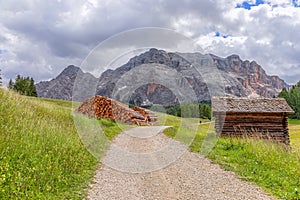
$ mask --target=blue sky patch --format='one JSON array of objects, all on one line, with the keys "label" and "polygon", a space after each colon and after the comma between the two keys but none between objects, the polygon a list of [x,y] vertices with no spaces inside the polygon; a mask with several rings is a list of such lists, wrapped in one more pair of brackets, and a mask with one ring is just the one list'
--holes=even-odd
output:
[{"label": "blue sky patch", "polygon": [[221,37],[225,38],[229,37],[229,35],[221,34],[220,32],[216,31],[215,33],[215,37]]},{"label": "blue sky patch", "polygon": [[[249,10],[253,7],[256,6],[263,4],[264,4],[264,0],[255,0],[257,1],[253,4],[249,3],[246,1],[245,0],[242,4],[238,4],[237,3],[236,8],[243,8]],[[292,1],[296,1],[298,0],[294,0]]]},{"label": "blue sky patch", "polygon": [[8,52],[7,50],[0,49],[0,54],[4,54]]},{"label": "blue sky patch", "polygon": [[293,6],[296,7],[300,7],[298,0],[292,0]]}]

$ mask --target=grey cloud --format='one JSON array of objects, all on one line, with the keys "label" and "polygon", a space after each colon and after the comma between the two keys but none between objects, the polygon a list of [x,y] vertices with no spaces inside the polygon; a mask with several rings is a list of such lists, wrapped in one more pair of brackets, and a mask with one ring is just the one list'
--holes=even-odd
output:
[{"label": "grey cloud", "polygon": [[[287,83],[292,85],[298,82],[299,82],[300,73],[296,73],[298,74],[283,75],[282,78],[283,78],[288,81],[287,82]],[[299,67],[298,70],[299,72]]]},{"label": "grey cloud", "polygon": [[[153,28],[143,28],[139,29],[136,29],[121,33],[104,41],[104,42],[100,44],[91,52],[87,58],[82,64],[82,68],[88,70],[93,71],[95,76],[100,76],[101,73],[108,68],[114,68],[124,64],[132,57],[145,51],[151,48],[163,49],[168,51],[179,52],[201,51],[201,49],[196,49],[196,46],[193,46],[194,42],[193,40],[182,35],[174,31],[169,29]],[[123,63],[119,62],[122,61]]]},{"label": "grey cloud", "polygon": [[[188,0],[180,1],[167,0],[163,1],[158,0],[150,1],[146,0],[136,1],[131,0],[117,1],[99,1],[97,6],[82,0],[76,2],[67,0],[61,1],[12,1],[1,1],[0,5],[2,12],[0,12],[0,32],[4,30],[1,26],[5,27],[5,30],[15,37],[24,38],[28,48],[21,47],[15,41],[5,34],[0,34],[0,49],[7,49],[15,55],[9,58],[10,62],[3,62],[8,56],[2,56],[0,62],[6,77],[10,77],[14,73],[31,73],[37,80],[48,79],[60,72],[64,67],[70,64],[80,65],[81,62],[96,45],[116,34],[130,29],[144,27],[158,27],[175,29],[181,33],[190,32],[194,39],[202,35],[217,31],[234,36],[247,36],[248,38],[245,42],[234,46],[228,46],[224,41],[213,45],[213,53],[223,56],[234,53],[238,54],[245,59],[256,60],[265,67],[268,73],[278,73],[289,81],[294,80],[285,69],[300,62],[298,41],[300,40],[300,26],[292,22],[292,18],[285,16],[269,19],[266,5],[256,7],[256,11],[250,15],[254,20],[250,21],[246,13],[251,11],[245,10],[240,13],[237,19],[230,20],[224,16],[233,9],[234,5],[225,1],[202,0],[192,1]],[[124,47],[122,41],[116,41],[111,48],[117,52],[123,52]],[[270,39],[270,44],[259,44],[256,40],[263,40],[265,36]],[[134,50],[134,43],[141,43],[136,38],[127,49]],[[183,19],[187,19],[183,24],[177,23]],[[27,68],[19,68],[26,64]],[[151,45],[150,41],[144,45]],[[82,15],[84,10],[87,16]],[[175,48],[171,44],[170,49]],[[297,66],[294,70],[300,70]],[[52,66],[52,70],[48,66]]]}]

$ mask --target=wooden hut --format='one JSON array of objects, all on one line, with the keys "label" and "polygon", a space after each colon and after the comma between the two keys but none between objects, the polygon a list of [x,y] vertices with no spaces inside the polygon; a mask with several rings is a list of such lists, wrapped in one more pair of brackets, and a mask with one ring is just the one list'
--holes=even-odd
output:
[{"label": "wooden hut", "polygon": [[280,143],[289,144],[288,123],[288,114],[289,114],[294,112],[283,98],[244,98],[222,97],[212,97],[212,111],[216,121],[215,124],[215,128],[218,135],[223,136],[254,137],[272,140]]}]

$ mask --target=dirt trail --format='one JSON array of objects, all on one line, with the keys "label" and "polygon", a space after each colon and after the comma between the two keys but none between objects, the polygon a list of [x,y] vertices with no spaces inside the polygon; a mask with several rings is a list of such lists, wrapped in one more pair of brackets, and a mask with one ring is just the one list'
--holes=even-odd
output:
[{"label": "dirt trail", "polygon": [[182,199],[193,199],[197,200],[202,199],[258,199],[262,200],[267,199],[274,199],[259,188],[247,182],[238,179],[234,173],[223,170],[217,164],[212,164],[210,160],[199,155],[188,151],[187,147],[174,140],[167,137],[160,132],[166,127],[153,126],[148,127],[137,127],[122,133],[116,137],[106,155],[102,160],[103,166],[97,172],[88,194],[88,199],[92,200],[101,199],[111,199],[120,200],[157,199],[165,200]]}]

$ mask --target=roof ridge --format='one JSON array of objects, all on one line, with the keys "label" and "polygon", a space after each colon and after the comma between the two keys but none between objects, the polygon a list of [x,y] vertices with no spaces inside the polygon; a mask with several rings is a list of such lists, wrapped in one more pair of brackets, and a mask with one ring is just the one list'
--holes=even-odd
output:
[{"label": "roof ridge", "polygon": [[273,113],[283,112],[288,113],[292,113],[294,112],[290,106],[289,106],[284,98],[247,98],[243,97],[239,98],[235,97],[213,97],[212,100],[212,108],[213,112],[249,112],[256,113],[260,112]]}]

